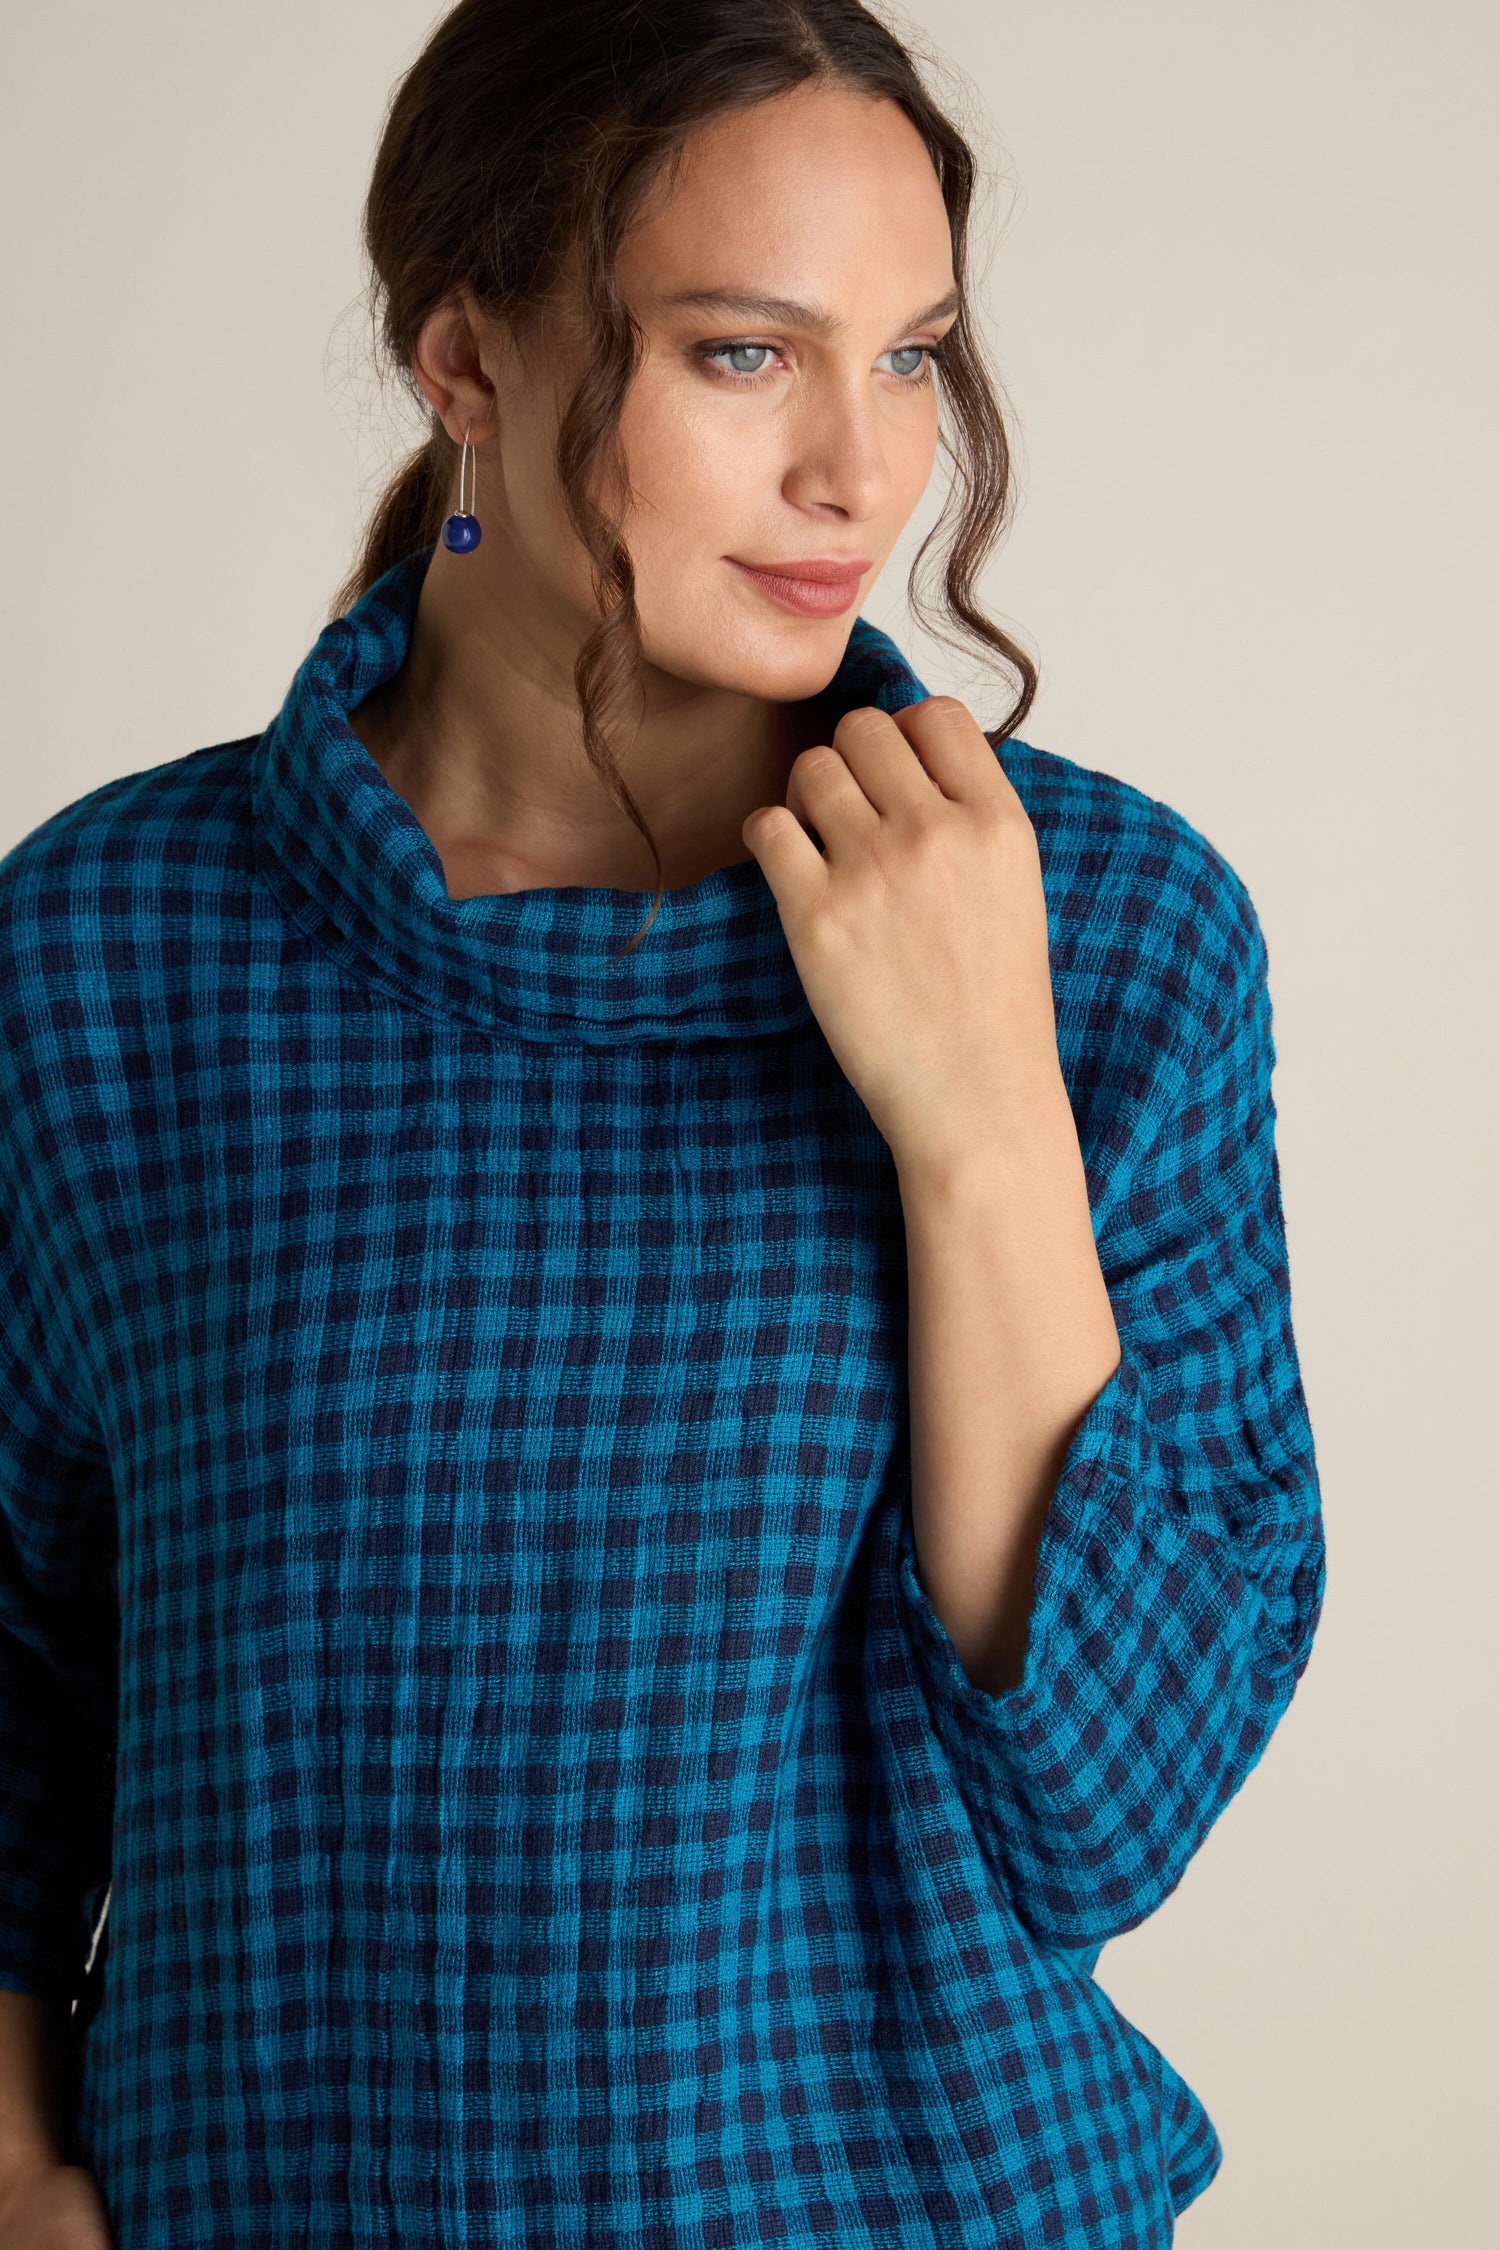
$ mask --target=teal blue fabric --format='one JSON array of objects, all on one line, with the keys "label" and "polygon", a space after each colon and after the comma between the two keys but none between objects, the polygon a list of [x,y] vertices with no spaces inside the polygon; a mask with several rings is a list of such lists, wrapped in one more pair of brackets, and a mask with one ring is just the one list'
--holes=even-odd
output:
[{"label": "teal blue fabric", "polygon": [[[1160,2246],[1224,2155],[1204,2102],[1095,1981],[1100,1947],[1156,1910],[1265,1748],[1308,1661],[1326,1575],[1313,1445],[1293,1338],[1275,1133],[1266,946],[1244,884],[1187,820],[1132,787],[1018,740],[997,747],[1041,843],[1061,1053],[1124,1355],[1073,1440],[1042,1534],[1024,1679],[998,1698],[971,1684],[922,1585],[912,1544],[902,1211],[889,1152],[822,1039],[753,859],[672,892],[638,950],[611,964],[650,895],[572,886],[451,900],[433,845],[346,721],[401,660],[431,549],[417,550],[318,636],[268,728],[108,782],[41,823],[0,862],[0,1985],[79,2006],[69,2146],[97,2172],[119,2248],[504,2244],[535,2250]],[[826,705],[899,707],[924,692],[895,646],[861,620]]]}]

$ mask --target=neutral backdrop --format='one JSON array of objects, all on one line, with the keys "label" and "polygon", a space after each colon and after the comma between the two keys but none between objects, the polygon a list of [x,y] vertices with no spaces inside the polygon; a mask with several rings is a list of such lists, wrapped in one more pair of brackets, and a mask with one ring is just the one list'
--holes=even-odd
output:
[{"label": "neutral backdrop", "polygon": [[[1191,2250],[1476,2250],[1495,2241],[1496,1814],[1495,1107],[1497,839],[1493,654],[1500,488],[1495,134],[1500,14],[1483,0],[1261,0],[1251,9],[1169,0],[914,0],[919,33],[946,61],[994,166],[982,298],[1016,419],[1024,497],[985,592],[1040,656],[1043,684],[1026,738],[1129,779],[1181,809],[1242,873],[1267,932],[1279,1059],[1275,1083],[1298,1336],[1323,1480],[1329,1551],[1326,1612],[1308,1671],[1267,1753],[1156,1917],[1104,1951],[1099,1979],[1199,2091],[1225,2142],[1225,2167],[1177,2230]],[[11,705],[0,762],[0,850],[96,784],[264,726],[319,627],[368,507],[412,427],[372,371],[357,218],[385,98],[441,10],[417,0],[263,0],[251,11],[184,0],[9,0],[0,34],[4,678]],[[905,642],[928,685],[966,694],[990,724],[1009,700],[909,629],[898,554],[865,612]]]}]

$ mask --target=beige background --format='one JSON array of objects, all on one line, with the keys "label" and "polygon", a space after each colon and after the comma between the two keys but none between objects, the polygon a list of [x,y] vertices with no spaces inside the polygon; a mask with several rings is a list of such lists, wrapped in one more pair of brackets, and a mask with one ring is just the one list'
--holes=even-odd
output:
[{"label": "beige background", "polygon": [[[1494,1265],[1496,800],[1490,654],[1497,587],[1496,11],[1483,0],[1261,0],[1253,9],[1159,0],[917,0],[923,33],[972,80],[980,125],[1004,160],[985,295],[1022,438],[1024,507],[987,592],[1039,651],[1045,684],[1026,736],[1165,796],[1224,850],[1253,891],[1270,946],[1280,1065],[1276,1083],[1297,1327],[1323,1477],[1329,1541],[1328,1603],[1308,1674],[1264,1759],[1157,1916],[1105,1950],[1099,1978],[1200,2092],[1226,2143],[1225,2170],[1178,2228],[1190,2250],[1479,2250],[1493,2235],[1495,1751]],[[7,741],[0,763],[0,849],[94,784],[265,725],[314,633],[404,426],[369,372],[356,220],[385,95],[435,15],[412,0],[263,0],[251,11],[178,0],[10,0],[0,37],[6,348],[0,366]],[[925,679],[1004,708],[905,627],[899,556],[867,612],[906,641]]]}]

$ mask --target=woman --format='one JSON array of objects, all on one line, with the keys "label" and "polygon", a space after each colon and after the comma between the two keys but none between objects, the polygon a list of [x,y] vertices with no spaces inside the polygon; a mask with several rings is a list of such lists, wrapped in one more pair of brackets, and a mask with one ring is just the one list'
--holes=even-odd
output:
[{"label": "woman", "polygon": [[[1243,884],[1200,834],[1163,804],[1018,739],[1036,675],[971,592],[1007,512],[1007,447],[966,298],[971,157],[897,41],[853,0],[693,0],[531,9],[467,0],[435,30],[388,116],[366,213],[389,345],[431,409],[432,436],[380,505],[358,569],[267,730],[109,783],[41,824],[4,861],[6,1162],[2,2238],[16,2250],[216,2244],[1160,2245],[1222,2158],[1199,2099],[1093,1980],[1101,1945],[1154,1911],[1263,1750],[1307,1661],[1324,1587],[1315,1461],[1288,1314],[1264,942]],[[855,614],[927,485],[944,430],[958,470],[943,584],[947,617],[1020,678],[1003,727],[923,690],[891,642]],[[90,1909],[107,1874],[108,1914],[75,2020]]]}]

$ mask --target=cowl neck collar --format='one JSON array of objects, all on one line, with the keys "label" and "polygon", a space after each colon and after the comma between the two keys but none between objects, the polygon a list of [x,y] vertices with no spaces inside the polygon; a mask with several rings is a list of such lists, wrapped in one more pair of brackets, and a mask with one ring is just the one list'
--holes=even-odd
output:
[{"label": "cowl neck collar", "polygon": [[[596,1044],[738,1038],[787,1031],[812,1016],[766,878],[754,859],[731,863],[664,895],[655,921],[634,950],[612,966],[606,958],[634,934],[650,909],[653,892],[596,886],[550,886],[452,899],[438,853],[416,816],[348,725],[350,711],[404,661],[433,544],[397,562],[316,639],[252,754],[251,800],[257,863],[290,915],[352,973],[376,980],[432,1014],[525,1039]],[[927,693],[889,637],[857,618],[837,673],[820,697],[829,722],[860,704],[894,711]]]}]

